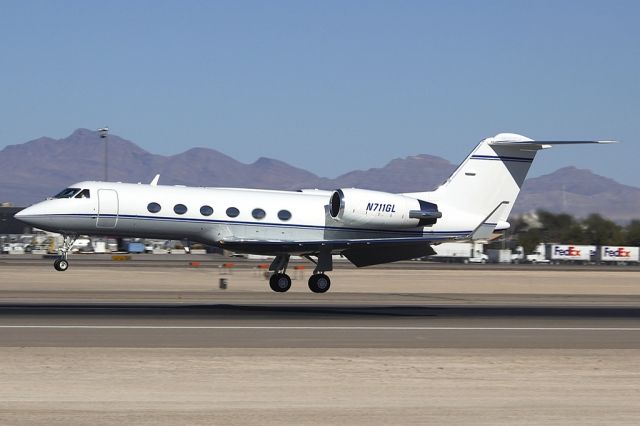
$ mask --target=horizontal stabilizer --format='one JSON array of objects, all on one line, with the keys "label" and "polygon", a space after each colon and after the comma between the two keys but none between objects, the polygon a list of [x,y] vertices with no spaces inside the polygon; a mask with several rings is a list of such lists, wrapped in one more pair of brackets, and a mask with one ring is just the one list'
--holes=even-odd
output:
[{"label": "horizontal stabilizer", "polygon": [[550,148],[554,146],[563,145],[588,144],[606,144],[617,143],[617,141],[610,140],[578,141],[544,141],[522,140],[494,140],[489,141],[489,145],[494,146],[513,147],[531,150],[537,150]]}]

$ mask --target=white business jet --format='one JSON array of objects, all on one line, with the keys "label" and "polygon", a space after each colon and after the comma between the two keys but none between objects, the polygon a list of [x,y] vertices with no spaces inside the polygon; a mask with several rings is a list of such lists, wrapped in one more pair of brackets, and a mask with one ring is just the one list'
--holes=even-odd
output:
[{"label": "white business jet", "polygon": [[275,292],[286,292],[291,286],[291,279],[286,273],[290,255],[300,255],[315,263],[315,269],[307,284],[312,292],[323,293],[330,288],[330,278],[324,273],[332,270],[332,254],[341,254],[358,267],[428,256],[436,253],[431,246],[447,241],[487,239],[492,233],[506,230],[510,226],[507,219],[537,151],[557,145],[609,143],[613,141],[535,141],[517,134],[504,133],[481,141],[449,178],[435,191],[397,194],[345,187],[334,191],[311,190],[289,191],[225,188],[203,188],[158,185],[158,175],[149,185],[90,181],[76,183],[54,197],[21,210],[15,217],[38,228],[63,234],[66,240],[53,267],[64,272],[69,266],[67,255],[75,237],[82,234],[171,239],[186,239],[220,247],[240,253],[272,255],[270,286]]}]

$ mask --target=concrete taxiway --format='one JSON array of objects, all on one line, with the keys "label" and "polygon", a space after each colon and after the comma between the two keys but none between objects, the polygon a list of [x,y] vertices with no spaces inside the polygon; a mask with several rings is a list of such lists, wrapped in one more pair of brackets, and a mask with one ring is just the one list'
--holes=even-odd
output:
[{"label": "concrete taxiway", "polygon": [[[524,269],[339,269],[334,272],[331,292],[319,295],[308,292],[305,271],[299,273],[289,294],[270,293],[262,272],[248,267],[231,272],[212,268],[125,266],[103,268],[89,263],[59,274],[46,265],[0,265],[0,419],[7,424],[25,425],[122,424],[429,424],[635,424],[640,416],[640,285],[636,270]],[[219,278],[227,279],[228,290],[218,288]]]}]

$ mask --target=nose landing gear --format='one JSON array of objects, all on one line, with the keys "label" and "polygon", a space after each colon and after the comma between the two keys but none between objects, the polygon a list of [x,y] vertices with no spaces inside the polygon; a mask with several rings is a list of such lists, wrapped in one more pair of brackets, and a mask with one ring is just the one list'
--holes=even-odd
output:
[{"label": "nose landing gear", "polygon": [[55,270],[60,271],[65,271],[68,269],[69,265],[68,261],[65,259],[61,259],[56,259],[54,262],[54,266]]},{"label": "nose landing gear", "polygon": [[73,236],[63,235],[63,244],[59,251],[59,258],[54,261],[54,269],[58,271],[65,271],[69,268],[69,263],[67,259],[68,257],[68,253],[71,249],[71,248],[77,237],[78,236]]}]

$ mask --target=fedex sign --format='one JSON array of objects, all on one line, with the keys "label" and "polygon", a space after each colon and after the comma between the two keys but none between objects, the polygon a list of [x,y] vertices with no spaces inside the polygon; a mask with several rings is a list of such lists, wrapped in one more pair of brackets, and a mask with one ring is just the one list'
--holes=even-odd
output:
[{"label": "fedex sign", "polygon": [[553,245],[550,252],[551,256],[551,260],[568,261],[590,261],[592,256],[596,254],[596,246],[580,245]]},{"label": "fedex sign", "polygon": [[574,246],[566,246],[568,247],[560,246],[555,246],[554,249],[554,253],[556,256],[569,257],[580,257],[581,255],[582,250],[581,249]]},{"label": "fedex sign", "polygon": [[619,258],[630,258],[631,254],[630,250],[628,250],[623,247],[614,248],[610,247],[604,247],[603,250],[604,254],[607,256]]},{"label": "fedex sign", "polygon": [[639,260],[639,251],[638,247],[624,247],[620,246],[616,247],[608,246],[602,246],[601,249],[601,261],[613,261],[636,262]]}]

